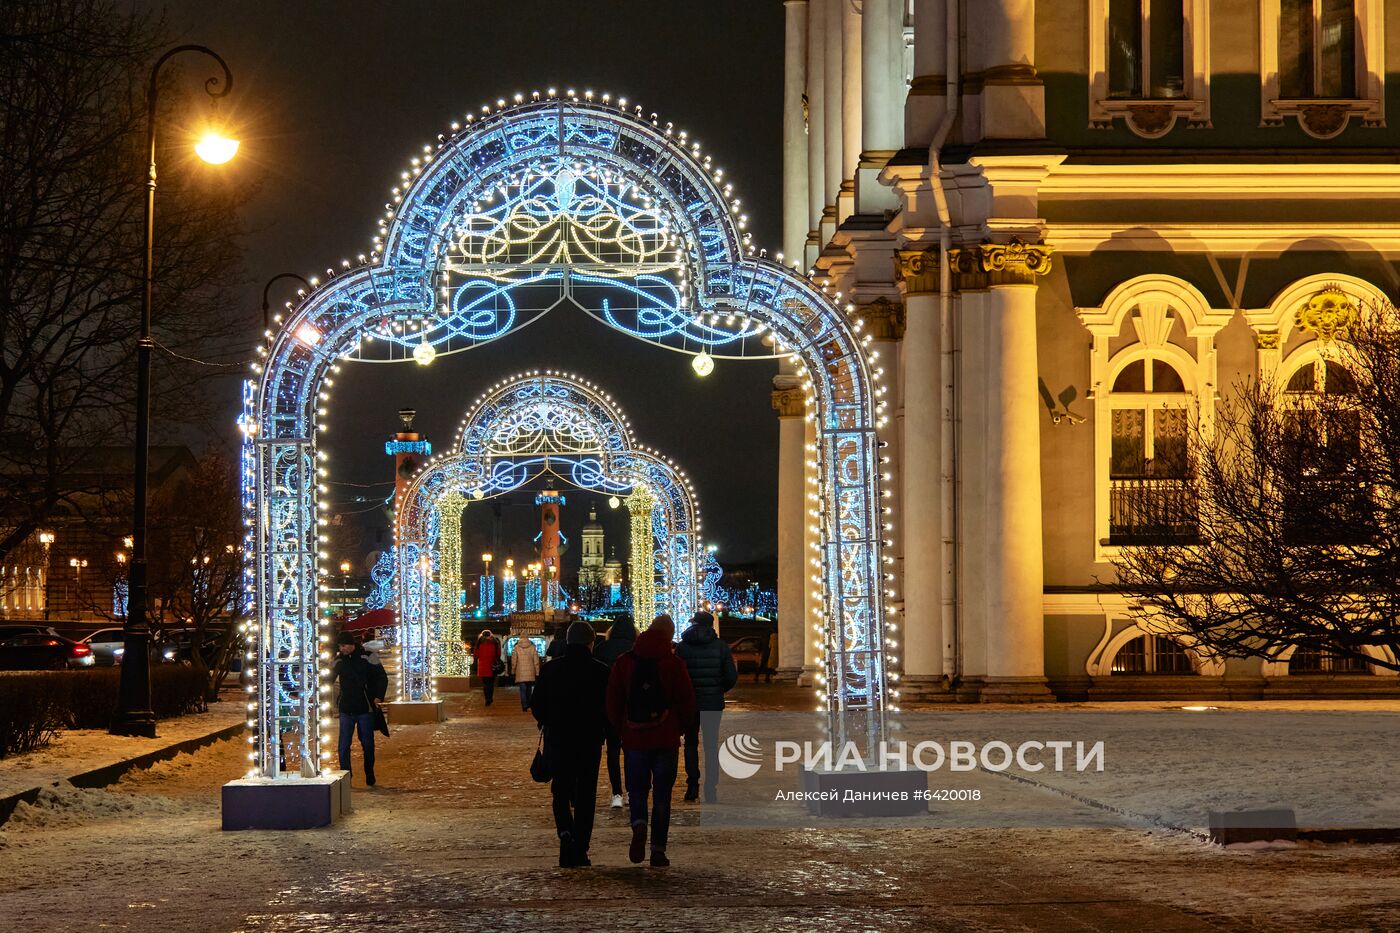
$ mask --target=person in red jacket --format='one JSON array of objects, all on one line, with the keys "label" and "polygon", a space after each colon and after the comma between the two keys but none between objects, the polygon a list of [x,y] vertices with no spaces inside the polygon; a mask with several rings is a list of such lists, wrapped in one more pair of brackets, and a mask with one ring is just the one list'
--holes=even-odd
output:
[{"label": "person in red jacket", "polygon": [[610,674],[607,697],[608,718],[620,735],[631,823],[633,834],[629,852],[630,862],[641,863],[647,844],[647,798],[654,793],[651,815],[651,865],[658,868],[670,865],[666,853],[672,791],[677,777],[678,751],[682,738],[696,716],[695,695],[685,663],[673,655],[674,624],[669,616],[662,614],[637,638],[633,648],[618,657]]},{"label": "person in red jacket", "polygon": [[487,629],[481,632],[473,650],[476,673],[483,687],[485,706],[492,706],[498,664],[501,660],[501,642]]}]

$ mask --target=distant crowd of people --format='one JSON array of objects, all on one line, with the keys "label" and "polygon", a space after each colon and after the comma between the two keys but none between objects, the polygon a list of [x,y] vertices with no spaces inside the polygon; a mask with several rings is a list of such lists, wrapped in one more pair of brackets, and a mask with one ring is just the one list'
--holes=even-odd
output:
[{"label": "distant crowd of people", "polygon": [[[728,644],[717,635],[713,614],[699,611],[676,643],[674,620],[661,614],[639,635],[631,619],[617,621],[595,648],[594,627],[582,620],[558,627],[542,658],[530,637],[517,638],[508,660],[500,638],[486,628],[467,647],[486,707],[493,705],[497,678],[509,672],[518,690],[522,709],[532,713],[541,731],[543,757],[548,770],[561,867],[588,867],[600,768],[605,757],[613,810],[627,807],[632,834],[627,857],[635,864],[649,856],[651,866],[666,867],[672,795],[684,749],[685,801],[715,802],[719,775],[719,727],[726,694],[737,684],[738,672]],[[388,682],[371,642],[360,646],[351,633],[341,634],[332,679],[339,687],[339,767],[349,772],[352,737],[358,734],[362,746],[366,784],[374,786],[374,730]]]}]

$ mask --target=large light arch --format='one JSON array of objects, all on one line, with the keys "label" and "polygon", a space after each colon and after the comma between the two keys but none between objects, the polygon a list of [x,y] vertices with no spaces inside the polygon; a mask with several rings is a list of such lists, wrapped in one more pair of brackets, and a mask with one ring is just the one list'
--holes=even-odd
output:
[{"label": "large light arch", "polygon": [[[326,455],[316,447],[340,358],[354,355],[370,337],[389,343],[415,333],[421,343],[448,352],[487,341],[519,326],[511,296],[516,290],[623,282],[640,295],[631,317],[602,308],[604,320],[647,340],[671,336],[704,349],[725,341],[721,318],[743,333],[769,333],[776,351],[796,358],[817,433],[821,601],[826,649],[822,692],[834,738],[855,740],[873,754],[891,693],[886,676],[878,426],[884,418],[874,382],[878,370],[859,327],[811,280],[751,251],[736,200],[696,143],[639,111],[571,96],[559,99],[517,99],[426,145],[391,198],[375,252],[349,263],[300,302],[269,341],[245,395],[245,502],[249,508],[249,584],[257,610],[252,632],[258,669],[254,693],[252,772],[256,776],[317,775],[330,754],[321,737],[326,714],[327,614],[320,598],[322,504],[318,500]],[[549,252],[518,248],[512,230],[563,231]],[[609,237],[607,253],[567,245],[599,231]]]},{"label": "large light arch", "polygon": [[[466,503],[519,489],[540,475],[551,474],[578,488],[621,497],[643,488],[653,505],[644,519],[652,547],[644,549],[646,567],[660,580],[655,610],[671,612],[682,624],[699,606],[700,513],[690,481],[672,460],[634,442],[627,418],[606,391],[572,374],[546,370],[527,373],[496,383],[480,396],[463,419],[453,452],[433,458],[416,474],[397,505],[394,545],[398,556],[396,598],[404,663],[399,699],[410,703],[435,700],[433,675],[462,675],[459,634],[452,618],[431,618],[431,595],[438,586],[452,589],[442,555],[452,552],[439,537],[456,524],[447,512],[461,509]],[[438,596],[437,605],[455,605],[455,591]],[[640,612],[639,628],[649,621],[651,608]]]}]

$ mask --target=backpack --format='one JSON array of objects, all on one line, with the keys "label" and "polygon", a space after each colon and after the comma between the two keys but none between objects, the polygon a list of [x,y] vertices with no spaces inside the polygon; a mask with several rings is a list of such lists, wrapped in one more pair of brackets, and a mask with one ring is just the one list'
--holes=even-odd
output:
[{"label": "backpack", "polygon": [[663,719],[670,706],[661,678],[658,659],[636,657],[627,699],[627,719],[630,724],[645,726],[656,724]]}]

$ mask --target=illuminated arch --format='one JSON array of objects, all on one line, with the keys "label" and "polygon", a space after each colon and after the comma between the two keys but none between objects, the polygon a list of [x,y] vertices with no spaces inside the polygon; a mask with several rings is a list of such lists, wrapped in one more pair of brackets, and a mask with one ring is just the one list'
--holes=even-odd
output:
[{"label": "illuminated arch", "polygon": [[[683,624],[699,607],[700,516],[690,482],[672,461],[634,442],[625,415],[606,392],[574,375],[551,371],[535,371],[496,384],[479,398],[462,421],[454,452],[431,459],[415,477],[401,499],[395,521],[398,585],[396,593],[401,643],[406,661],[400,683],[403,700],[421,702],[434,698],[433,676],[466,674],[456,614],[431,618],[431,605],[456,605],[455,589],[441,555],[460,553],[441,537],[465,503],[511,492],[548,473],[580,488],[621,497],[643,488],[654,503],[645,531],[653,543],[645,561],[657,579],[654,611],[668,611]],[[637,627],[646,627],[651,610],[642,610]],[[434,595],[440,585],[449,592]]]},{"label": "illuminated arch", "polygon": [[737,200],[695,142],[623,103],[535,96],[455,127],[415,159],[391,198],[373,251],[332,276],[296,305],[264,348],[245,391],[244,501],[249,515],[249,587],[257,608],[253,634],[257,661],[254,774],[317,773],[330,753],[322,741],[325,609],[318,596],[321,507],[318,488],[326,456],[316,445],[340,358],[417,358],[472,348],[528,323],[523,308],[552,308],[567,300],[632,335],[688,352],[743,351],[759,342],[793,358],[804,381],[817,434],[821,598],[817,621],[827,634],[822,692],[835,738],[859,740],[872,753],[882,734],[890,692],[885,673],[886,622],[881,583],[883,542],[876,429],[885,421],[874,383],[880,371],[860,327],[812,281],[751,251]]}]

